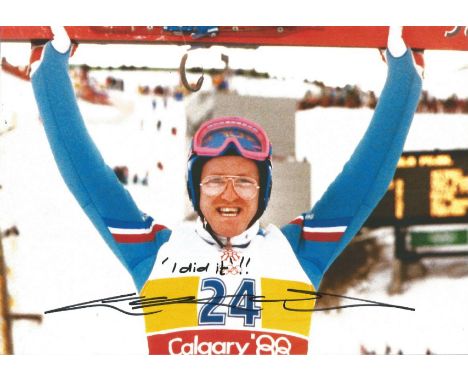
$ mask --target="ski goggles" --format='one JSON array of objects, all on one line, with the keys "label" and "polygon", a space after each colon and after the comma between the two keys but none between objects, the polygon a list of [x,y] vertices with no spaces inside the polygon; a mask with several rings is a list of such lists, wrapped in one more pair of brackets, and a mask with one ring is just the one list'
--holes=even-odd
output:
[{"label": "ski goggles", "polygon": [[193,138],[192,151],[198,155],[211,157],[221,155],[232,143],[236,148],[240,155],[246,158],[258,161],[263,161],[267,159],[271,156],[271,144],[264,130],[258,125],[245,119],[237,117],[224,117],[211,120],[201,126]]},{"label": "ski goggles", "polygon": [[245,200],[251,200],[256,196],[260,187],[255,179],[244,176],[230,176],[212,175],[204,178],[200,184],[203,193],[208,196],[214,197],[219,195],[224,192],[227,187],[229,181],[232,181],[233,186],[236,193],[239,197]]}]

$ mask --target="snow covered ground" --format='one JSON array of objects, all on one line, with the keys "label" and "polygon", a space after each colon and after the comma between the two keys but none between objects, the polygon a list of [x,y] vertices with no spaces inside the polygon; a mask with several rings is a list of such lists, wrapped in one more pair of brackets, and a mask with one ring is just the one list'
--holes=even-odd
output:
[{"label": "snow covered ground", "polygon": [[[57,171],[39,120],[30,84],[1,73],[1,101],[5,116],[16,121],[16,129],[0,136],[0,225],[2,229],[17,224],[21,236],[2,240],[9,271],[8,277],[14,312],[39,313],[66,305],[135,291],[130,278],[98,235],[66,188]],[[384,308],[370,307],[315,314],[312,326],[313,338],[311,354],[359,354],[360,345],[382,354],[388,344],[394,352],[401,350],[406,354],[424,354],[427,349],[439,354],[468,354],[468,289],[467,258],[425,260],[429,270],[428,276],[406,284],[404,294],[389,296],[386,291],[392,270],[387,267],[373,274],[370,281],[347,292],[350,296],[413,307],[415,312]],[[129,189],[142,209],[157,217],[158,222],[172,226],[185,218],[188,201],[185,194],[184,175],[186,156],[184,103],[170,99],[166,109],[159,98],[153,110],[151,97],[138,95],[134,86],[141,80],[143,85],[163,84],[164,80],[151,73],[122,75],[128,85],[125,93],[111,94],[120,107],[98,106],[79,102],[92,135],[109,165],[128,165],[131,176],[149,174],[149,186],[130,184]],[[138,318],[125,316],[110,310],[98,308],[45,315],[40,325],[26,321],[14,321],[15,353],[20,354],[129,354],[146,354],[147,350],[143,321]],[[297,159],[308,158],[312,167],[312,200],[316,200],[341,167],[370,120],[371,110],[315,109],[297,113]],[[416,115],[406,150],[468,147],[468,115],[424,115]],[[246,83],[244,90],[249,93],[254,85]],[[296,82],[288,82],[287,88],[298,86]],[[304,90],[287,90],[302,95]],[[172,127],[177,127],[177,135],[172,134]],[[391,239],[384,236],[383,240],[391,243]],[[386,257],[391,256],[391,244]],[[156,167],[160,161],[164,169]]]},{"label": "snow covered ground", "polygon": [[390,296],[387,291],[391,278],[391,268],[387,267],[371,274],[369,281],[347,291],[345,295],[413,308],[416,311],[409,311],[389,308],[369,307],[315,314],[312,332],[313,344],[311,354],[355,354],[359,352],[359,346],[363,345],[368,351],[373,351],[377,354],[385,354],[387,345],[390,349],[390,354],[397,354],[399,350],[404,354],[425,354],[427,349],[436,354],[468,354],[466,321],[468,297],[466,292],[468,285],[467,259],[459,256],[448,259],[424,259],[423,263],[428,267],[428,275],[423,278],[406,282],[404,293]]}]

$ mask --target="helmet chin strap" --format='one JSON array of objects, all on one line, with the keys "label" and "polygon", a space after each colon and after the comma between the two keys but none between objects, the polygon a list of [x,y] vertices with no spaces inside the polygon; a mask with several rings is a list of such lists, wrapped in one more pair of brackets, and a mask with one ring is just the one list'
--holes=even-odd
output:
[{"label": "helmet chin strap", "polygon": [[226,237],[226,244],[223,244],[219,238],[214,232],[209,224],[203,216],[203,225],[204,229],[208,232],[218,245],[219,245],[221,253],[221,262],[227,261],[231,266],[228,265],[228,269],[232,269],[230,267],[234,267],[233,269],[237,269],[238,265],[236,263],[240,257],[236,249],[233,248],[230,237]]},{"label": "helmet chin strap", "polygon": [[[202,215],[201,215],[203,226],[205,229],[211,236],[220,247],[220,248],[224,248],[225,246],[218,237],[215,232],[214,232],[204,216]],[[227,238],[228,242],[230,238]]]}]

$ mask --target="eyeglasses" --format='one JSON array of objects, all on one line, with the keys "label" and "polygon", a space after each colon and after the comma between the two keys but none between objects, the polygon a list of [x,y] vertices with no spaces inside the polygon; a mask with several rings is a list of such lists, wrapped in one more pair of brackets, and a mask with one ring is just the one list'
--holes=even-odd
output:
[{"label": "eyeglasses", "polygon": [[222,176],[214,175],[205,177],[200,184],[201,188],[205,195],[210,196],[217,196],[224,192],[227,186],[229,180],[233,182],[234,189],[238,196],[245,200],[249,200],[253,199],[256,195],[258,191],[259,187],[257,181],[252,178],[244,176]]}]

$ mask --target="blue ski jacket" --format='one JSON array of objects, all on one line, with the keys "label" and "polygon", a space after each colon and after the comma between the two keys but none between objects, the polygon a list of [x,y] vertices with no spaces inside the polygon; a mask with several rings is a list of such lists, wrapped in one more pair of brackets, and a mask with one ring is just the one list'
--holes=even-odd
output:
[{"label": "blue ski jacket", "polygon": [[[185,226],[171,230],[139,210],[131,196],[104,161],[87,130],[78,106],[68,72],[69,53],[60,54],[49,42],[45,48],[41,64],[32,78],[34,92],[50,146],[62,177],[80,205],[107,244],[129,272],[142,296],[165,296],[166,300],[180,296],[197,296],[196,304],[167,304],[144,308],[149,348],[152,354],[301,354],[307,353],[311,311],[313,307],[309,292],[317,290],[325,272],[358,231],[386,191],[395,171],[421,92],[421,80],[415,68],[410,50],[397,59],[387,52],[388,72],[386,83],[367,131],[342,171],[311,210],[304,213],[280,229],[272,225],[260,230],[258,222],[241,235],[232,240],[239,262],[224,269],[218,245],[198,222],[195,228]],[[283,303],[297,299],[297,290],[302,290],[302,299],[294,309],[287,309]],[[252,294],[264,298],[249,298]],[[229,304],[221,302],[230,298]]]}]

